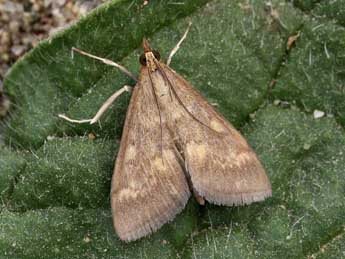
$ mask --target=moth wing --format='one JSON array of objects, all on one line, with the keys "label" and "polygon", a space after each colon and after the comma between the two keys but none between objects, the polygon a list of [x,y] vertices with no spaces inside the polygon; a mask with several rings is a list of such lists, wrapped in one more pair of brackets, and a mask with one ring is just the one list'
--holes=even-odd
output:
[{"label": "moth wing", "polygon": [[[175,105],[171,105],[172,112],[175,119],[176,127],[176,134],[181,142],[182,152],[184,156],[186,169],[190,176],[193,187],[200,196],[213,203],[224,205],[241,205],[263,200],[267,197],[271,196],[271,185],[263,167],[255,154],[241,135],[230,123],[214,110],[212,106],[186,81],[175,72],[162,63],[162,67],[169,79],[180,101],[176,100]],[[186,107],[184,109],[181,103]]]},{"label": "moth wing", "polygon": [[[170,138],[166,133],[161,140],[161,127],[158,110],[150,84],[146,69],[142,69],[139,84],[135,86],[128,109],[120,147],[112,180],[111,197],[111,203],[114,227],[121,240],[128,241],[135,240],[153,232],[170,220],[185,207],[190,195],[188,184]],[[162,124],[163,132],[167,132]]]}]

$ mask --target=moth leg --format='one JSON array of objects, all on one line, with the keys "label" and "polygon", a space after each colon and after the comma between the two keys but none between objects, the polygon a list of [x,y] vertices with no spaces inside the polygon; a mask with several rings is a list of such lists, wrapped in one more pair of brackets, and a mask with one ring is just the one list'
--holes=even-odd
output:
[{"label": "moth leg", "polygon": [[137,82],[137,77],[133,75],[130,71],[123,66],[115,62],[108,59],[102,58],[91,54],[74,47],[72,47],[72,59],[73,57],[73,51],[75,51],[81,54],[82,55],[84,55],[94,59],[99,60],[104,63],[108,65],[113,66],[117,68],[122,72],[129,76],[130,77],[135,81]]},{"label": "moth leg", "polygon": [[95,116],[91,119],[75,120],[68,117],[62,114],[59,114],[58,117],[59,117],[70,122],[77,123],[88,123],[93,124],[99,120],[102,115],[109,107],[119,96],[125,92],[131,92],[133,87],[126,85],[124,86],[107,99],[98,111]]},{"label": "moth leg", "polygon": [[177,44],[171,51],[167,60],[167,65],[169,66],[171,62],[172,58],[176,53],[180,47],[180,46],[185,39],[187,35],[189,32],[190,28],[192,24],[193,23],[189,22],[188,26],[184,34],[180,40]]}]

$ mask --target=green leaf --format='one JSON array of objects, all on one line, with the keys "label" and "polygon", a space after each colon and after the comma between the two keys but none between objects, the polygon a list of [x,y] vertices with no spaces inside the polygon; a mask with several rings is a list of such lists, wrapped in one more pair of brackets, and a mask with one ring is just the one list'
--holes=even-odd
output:
[{"label": "green leaf", "polygon": [[0,216],[1,221],[0,226],[1,234],[0,245],[2,249],[2,254],[10,258],[102,258],[116,255],[118,257],[125,258],[136,258],[140,255],[145,258],[151,258],[154,256],[161,258],[171,257],[174,253],[172,245],[168,243],[163,242],[159,239],[142,240],[134,243],[129,246],[117,239],[112,230],[109,226],[111,225],[111,216],[108,210],[86,210],[82,211],[56,207],[51,209],[30,211],[20,215],[6,211],[2,212]]},{"label": "green leaf", "polygon": [[[344,258],[345,136],[344,132],[345,114],[344,97],[345,49],[342,1],[294,1],[294,5],[286,1],[223,0],[209,1],[149,1],[148,5],[133,0],[110,2],[101,6],[74,25],[50,39],[43,42],[14,65],[4,82],[6,92],[14,103],[10,116],[0,127],[5,143],[0,150],[0,192],[1,196],[0,229],[0,254],[9,258],[177,258]],[[171,67],[195,86],[230,121],[242,132],[265,165],[272,184],[273,197],[263,202],[241,207],[225,207],[213,205],[199,206],[192,198],[181,214],[153,235],[128,244],[120,241],[113,230],[109,201],[110,182],[130,95],[121,96],[102,117],[99,125],[73,124],[57,118],[58,113],[65,113],[74,118],[90,118],[110,95],[125,84],[135,84],[132,80],[115,69],[92,59],[70,52],[73,46],[120,63],[136,74],[140,71],[138,58],[142,51],[140,45],[143,37],[148,37],[153,47],[160,51],[164,61],[186,29],[189,21],[193,23],[190,33],[173,59]],[[292,48],[287,49],[288,38],[300,34]],[[325,116],[317,119],[313,116],[314,109],[325,112]]]},{"label": "green leaf", "polygon": [[15,179],[24,169],[26,165],[25,156],[27,156],[23,153],[13,152],[5,146],[0,145],[0,194],[1,200],[6,200],[13,191],[13,187],[15,183]]},{"label": "green leaf", "polygon": [[312,11],[313,14],[318,16],[320,17],[324,16],[327,19],[334,19],[335,21],[343,26],[345,25],[345,1],[343,0],[337,0],[328,3],[327,1],[321,1]]},{"label": "green leaf", "polygon": [[289,56],[285,64],[273,93],[274,97],[294,102],[303,109],[310,112],[316,109],[334,114],[339,122],[344,125],[345,121],[345,89],[343,84],[345,77],[345,57],[344,53],[345,43],[345,28],[333,22],[321,20],[308,20],[303,25],[300,38],[296,44],[296,48]]},{"label": "green leaf", "polygon": [[114,164],[113,157],[117,149],[114,141],[106,140],[94,141],[81,138],[63,139],[55,139],[47,142],[39,149],[35,153],[35,158],[28,162],[25,169],[17,179],[16,186],[12,194],[10,204],[17,209],[32,209],[63,205],[70,207],[76,207],[81,206],[87,208],[93,208],[108,207],[108,185],[110,181],[112,169]]}]

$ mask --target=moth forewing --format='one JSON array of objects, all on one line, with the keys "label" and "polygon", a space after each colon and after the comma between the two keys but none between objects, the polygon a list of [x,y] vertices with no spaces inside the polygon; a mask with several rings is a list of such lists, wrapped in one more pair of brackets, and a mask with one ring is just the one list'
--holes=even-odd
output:
[{"label": "moth forewing", "polygon": [[260,201],[271,195],[271,185],[263,167],[256,155],[239,132],[222,116],[185,80],[175,72],[163,64],[162,67],[176,93],[185,106],[199,121],[197,121],[187,113],[185,108],[181,107],[180,103],[176,101],[172,104],[167,105],[173,115],[173,119],[170,123],[175,130],[175,139],[178,135],[185,155],[186,170],[190,175],[193,186],[199,194],[207,200],[218,204],[229,205],[234,205],[248,204],[255,201]]},{"label": "moth forewing", "polygon": [[165,121],[160,121],[159,115],[147,68],[142,67],[138,84],[135,86],[128,110],[118,155],[112,181],[111,196],[111,204],[115,229],[121,239],[127,241],[135,240],[156,230],[168,221],[173,219],[185,206],[190,195],[188,185],[179,160],[175,153],[174,143],[168,134],[161,135],[161,129],[164,133],[168,132]]}]

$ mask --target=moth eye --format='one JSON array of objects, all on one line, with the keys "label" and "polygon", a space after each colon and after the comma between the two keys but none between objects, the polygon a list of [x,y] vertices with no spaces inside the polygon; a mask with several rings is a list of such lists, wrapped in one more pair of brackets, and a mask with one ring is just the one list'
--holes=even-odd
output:
[{"label": "moth eye", "polygon": [[161,57],[159,52],[155,50],[152,51],[152,52],[157,60],[160,60]]},{"label": "moth eye", "polygon": [[145,53],[141,54],[141,55],[139,59],[140,64],[144,66],[148,65],[147,64]]}]

